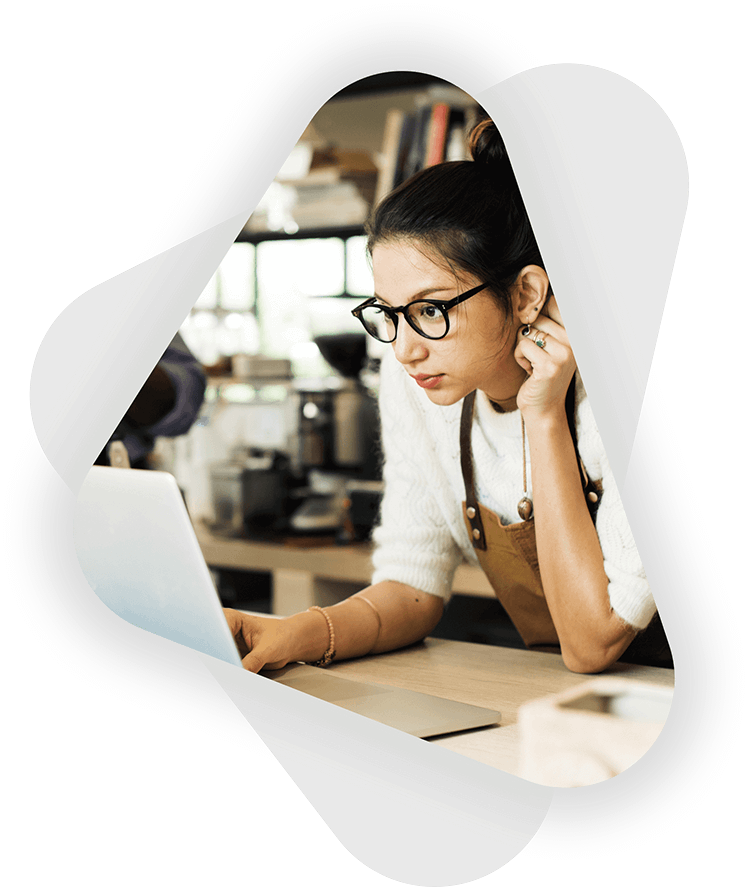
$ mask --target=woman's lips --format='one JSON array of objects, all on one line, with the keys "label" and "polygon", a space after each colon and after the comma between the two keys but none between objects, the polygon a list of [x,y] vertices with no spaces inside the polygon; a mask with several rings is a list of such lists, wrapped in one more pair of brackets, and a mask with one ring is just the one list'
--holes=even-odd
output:
[{"label": "woman's lips", "polygon": [[411,378],[422,388],[430,389],[436,386],[440,382],[443,377],[443,373],[439,375],[412,375]]}]

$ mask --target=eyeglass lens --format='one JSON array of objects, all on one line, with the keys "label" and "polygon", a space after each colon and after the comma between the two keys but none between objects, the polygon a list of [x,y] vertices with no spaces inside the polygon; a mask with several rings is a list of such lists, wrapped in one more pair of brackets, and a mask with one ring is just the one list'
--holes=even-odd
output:
[{"label": "eyeglass lens", "polygon": [[[445,312],[438,306],[428,302],[417,301],[409,304],[407,311],[407,319],[411,326],[427,338],[441,338],[447,332],[447,320]],[[384,342],[390,342],[394,341],[396,334],[395,322],[392,316],[380,306],[372,305],[362,309],[360,317],[367,331],[376,338]]]}]

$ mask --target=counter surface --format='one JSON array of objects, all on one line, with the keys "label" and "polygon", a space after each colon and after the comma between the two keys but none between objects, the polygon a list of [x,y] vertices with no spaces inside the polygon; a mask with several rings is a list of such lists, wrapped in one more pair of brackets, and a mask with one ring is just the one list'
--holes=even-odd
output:
[{"label": "counter surface", "polygon": [[[568,671],[559,655],[485,645],[428,638],[423,642],[400,651],[332,664],[330,671],[338,676],[410,689],[501,711],[501,725],[436,738],[429,741],[484,763],[514,774],[518,773],[520,747],[517,717],[519,707],[529,701],[570,689],[590,680],[592,676],[576,674]],[[674,670],[618,663],[605,672],[607,676],[631,678],[658,686],[672,688],[674,683]]]},{"label": "counter surface", "polygon": [[[500,725],[462,732],[426,740],[490,766],[519,776],[520,746],[518,710],[525,703],[578,687],[597,676],[578,674],[568,671],[559,654],[531,652],[527,650],[441,639],[430,637],[415,645],[388,653],[333,663],[327,670],[338,677],[403,688],[501,711]],[[604,675],[670,689],[674,688],[674,670],[616,662]]]}]

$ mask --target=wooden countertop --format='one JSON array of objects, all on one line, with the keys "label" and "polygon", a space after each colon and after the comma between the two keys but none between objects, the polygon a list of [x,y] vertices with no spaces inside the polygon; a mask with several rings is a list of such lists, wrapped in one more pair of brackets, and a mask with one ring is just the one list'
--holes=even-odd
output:
[{"label": "wooden countertop", "polygon": [[[517,719],[518,709],[526,702],[573,688],[591,680],[592,676],[576,674],[568,671],[559,655],[493,646],[429,638],[422,643],[391,653],[332,664],[328,671],[338,676],[410,689],[501,711],[501,725],[436,738],[429,741],[509,773],[518,773],[520,746]],[[673,688],[674,670],[618,663],[605,672],[607,676],[630,678],[662,687]]]}]

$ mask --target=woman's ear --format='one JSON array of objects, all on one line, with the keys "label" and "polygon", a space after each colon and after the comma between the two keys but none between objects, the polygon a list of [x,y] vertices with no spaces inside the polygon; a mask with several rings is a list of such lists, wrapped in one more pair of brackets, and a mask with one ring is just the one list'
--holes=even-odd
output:
[{"label": "woman's ear", "polygon": [[532,323],[541,312],[549,293],[550,285],[548,276],[542,267],[535,265],[529,265],[522,269],[516,279],[513,295],[513,299],[516,315],[521,323],[525,324]]}]

